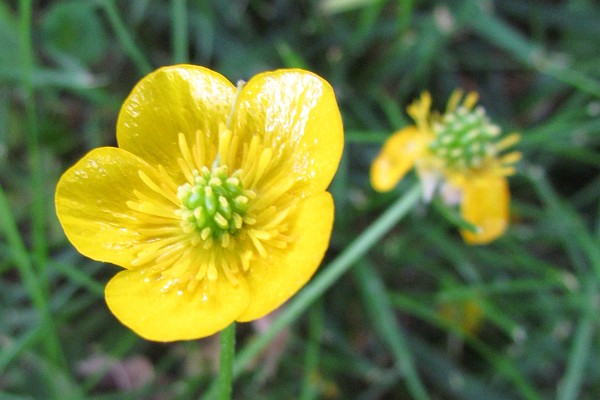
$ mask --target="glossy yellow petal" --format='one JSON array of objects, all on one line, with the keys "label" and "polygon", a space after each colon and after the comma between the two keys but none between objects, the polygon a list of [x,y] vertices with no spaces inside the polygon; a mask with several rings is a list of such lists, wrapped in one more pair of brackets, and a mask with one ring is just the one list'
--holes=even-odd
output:
[{"label": "glossy yellow petal", "polygon": [[266,260],[259,260],[251,266],[247,278],[252,294],[251,304],[247,310],[236,319],[240,321],[249,321],[262,317],[275,309],[297,292],[312,276],[320,264],[329,243],[333,222],[334,206],[330,193],[323,192],[308,198],[301,202],[297,211],[296,221],[289,235],[296,240],[293,244],[282,250],[271,252]]},{"label": "glossy yellow petal", "polygon": [[119,273],[110,280],[105,289],[106,302],[112,313],[125,325],[146,339],[157,341],[170,341],[196,339],[211,335],[223,329],[235,320],[246,308],[250,300],[249,288],[242,279],[235,287],[224,277],[220,277],[210,287],[210,292],[203,288],[201,283],[194,291],[180,290],[166,278],[160,279],[151,278],[144,270],[130,270]]},{"label": "glossy yellow petal", "polygon": [[426,137],[419,133],[418,129],[414,126],[409,126],[394,133],[385,143],[381,151],[372,164],[370,174],[371,183],[374,189],[380,192],[385,192],[391,190],[415,164],[416,159],[422,155],[426,144]]},{"label": "glossy yellow petal", "polygon": [[465,241],[470,244],[485,244],[494,240],[504,233],[508,225],[510,195],[507,181],[504,177],[489,175],[479,177],[465,182],[464,188],[464,197],[462,203],[461,210],[463,218],[480,229],[477,233],[470,232],[462,229],[461,233]]},{"label": "glossy yellow petal", "polygon": [[225,123],[231,112],[236,92],[234,85],[221,75],[204,67],[189,65],[178,65],[161,68],[143,78],[134,88],[122,106],[117,123],[117,139],[120,147],[133,153],[155,166],[162,165],[177,180],[183,182],[181,169],[178,161],[182,156],[179,134],[183,134],[189,147],[197,145],[201,148],[191,158],[201,158],[196,162],[203,165],[211,165],[215,158],[220,123]]},{"label": "glossy yellow petal", "polygon": [[[155,170],[142,160],[134,155],[118,148],[106,147],[96,149],[87,154],[71,168],[64,173],[57,185],[55,197],[56,212],[67,237],[79,252],[93,259],[116,264],[128,268],[139,250],[145,247],[150,234],[155,241],[169,235],[171,231],[180,231],[179,222],[172,215],[176,207],[171,200],[176,200],[173,192],[170,197],[168,191],[156,187],[154,191],[148,184],[162,181]],[[136,211],[132,208],[142,207],[146,212]]]},{"label": "glossy yellow petal", "polygon": [[[305,196],[325,190],[331,181],[339,164],[343,148],[343,130],[341,118],[333,90],[326,81],[314,74],[306,71],[289,69],[262,73],[252,78],[244,87],[239,96],[233,126],[234,134],[240,136],[242,142],[248,143],[253,135],[260,137],[263,146],[272,150],[268,167],[271,172],[271,177],[279,171],[286,170],[288,178],[301,182],[301,190]],[[269,179],[269,172],[264,175]]]}]

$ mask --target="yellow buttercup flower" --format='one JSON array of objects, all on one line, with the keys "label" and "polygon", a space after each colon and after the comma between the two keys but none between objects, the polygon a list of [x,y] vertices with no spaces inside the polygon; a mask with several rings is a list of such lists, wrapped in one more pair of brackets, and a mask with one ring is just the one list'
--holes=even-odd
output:
[{"label": "yellow buttercup flower", "polygon": [[431,112],[431,96],[426,92],[407,108],[408,113],[415,120],[415,124],[399,130],[390,137],[371,166],[371,182],[375,190],[382,192],[389,191],[414,167],[421,181],[425,200],[429,202],[438,189],[447,204],[460,204],[462,217],[477,228],[475,232],[466,229],[460,230],[464,240],[470,244],[486,244],[503,234],[508,224],[510,194],[506,177],[515,173],[514,165],[521,157],[519,152],[501,153],[519,141],[519,135],[513,133],[499,140],[500,128],[490,121],[482,107],[476,105],[479,96],[474,92],[470,92],[463,99],[463,92],[458,90],[453,93],[443,114]]},{"label": "yellow buttercup flower", "polygon": [[118,265],[126,269],[114,276],[107,285],[105,293],[108,307],[120,321],[146,339],[161,341],[183,340],[209,336],[236,321],[248,321],[260,318],[278,307],[300,289],[311,277],[322,260],[330,239],[334,208],[331,195],[326,190],[336,171],[343,147],[343,127],[333,90],[327,82],[310,72],[294,69],[261,73],[237,88],[220,74],[199,66],[179,65],[159,69],[141,80],[122,105],[117,124],[118,148],[105,147],[92,150],[62,176],[56,188],[56,210],[67,237],[81,253],[93,259]]},{"label": "yellow buttercup flower", "polygon": [[480,330],[483,324],[485,317],[484,311],[478,299],[470,298],[461,300],[445,302],[438,307],[437,312],[438,316],[446,323],[450,326],[459,330],[470,336],[475,336]]}]

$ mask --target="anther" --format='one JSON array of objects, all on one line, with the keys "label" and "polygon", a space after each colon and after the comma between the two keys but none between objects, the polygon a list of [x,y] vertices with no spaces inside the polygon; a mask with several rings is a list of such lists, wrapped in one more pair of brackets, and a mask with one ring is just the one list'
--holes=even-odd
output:
[{"label": "anther", "polygon": [[219,227],[224,230],[226,230],[229,226],[227,219],[225,219],[225,217],[219,213],[216,213],[214,217],[214,220]]},{"label": "anther", "polygon": [[233,216],[234,225],[236,229],[240,230],[243,224],[243,220],[239,213],[234,213]]},{"label": "anther", "polygon": [[224,196],[219,196],[218,200],[219,202],[219,210],[223,213],[226,218],[231,218],[232,211],[228,201]]}]

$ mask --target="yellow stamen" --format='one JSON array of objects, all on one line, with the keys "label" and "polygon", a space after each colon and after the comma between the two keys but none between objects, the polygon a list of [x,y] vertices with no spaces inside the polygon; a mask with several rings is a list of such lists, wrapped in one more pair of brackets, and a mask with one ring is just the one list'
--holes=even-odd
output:
[{"label": "yellow stamen", "polygon": [[171,202],[176,205],[178,204],[178,200],[171,190],[166,190],[158,185],[149,177],[143,171],[139,170],[138,174],[140,178],[150,189],[159,194]]},{"label": "yellow stamen", "polygon": [[447,105],[446,112],[450,112],[454,111],[460,102],[461,99],[463,95],[463,91],[459,89],[453,91],[448,101]]},{"label": "yellow stamen", "polygon": [[478,93],[476,92],[469,92],[463,102],[463,106],[468,110],[471,110],[477,102],[479,98]]},{"label": "yellow stamen", "polygon": [[520,141],[521,137],[522,136],[516,133],[513,133],[505,137],[498,142],[496,143],[496,147],[499,151],[504,150],[510,147],[511,147]]}]

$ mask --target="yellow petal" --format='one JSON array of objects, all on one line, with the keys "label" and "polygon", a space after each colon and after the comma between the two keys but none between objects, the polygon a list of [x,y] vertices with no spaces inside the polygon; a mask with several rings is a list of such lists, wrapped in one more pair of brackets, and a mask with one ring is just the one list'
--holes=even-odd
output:
[{"label": "yellow petal", "polygon": [[[154,234],[179,229],[179,221],[169,216],[177,208],[166,197],[151,189],[141,176],[139,171],[154,182],[160,183],[161,179],[152,167],[134,155],[118,148],[105,147],[93,150],[63,174],[57,185],[55,197],[56,212],[66,235],[79,252],[93,259],[116,264],[128,269],[135,255],[149,238],[145,233],[152,229]],[[154,200],[146,205],[148,212],[161,215],[151,215],[132,210],[128,204],[141,202],[135,192]]]},{"label": "yellow petal", "polygon": [[167,278],[159,279],[151,278],[140,269],[120,272],[109,281],[105,289],[106,301],[112,313],[125,325],[147,340],[162,341],[188,340],[209,336],[223,329],[235,320],[246,308],[250,300],[249,288],[242,279],[235,287],[224,277],[219,277],[214,283],[209,292],[204,289],[201,283],[192,291],[180,290],[177,285],[169,282]]},{"label": "yellow petal", "polygon": [[330,193],[323,192],[305,199],[299,206],[295,224],[290,234],[296,241],[285,249],[271,252],[266,260],[260,259],[251,266],[247,279],[252,293],[252,299],[249,308],[236,319],[240,321],[248,321],[260,318],[278,307],[298,291],[312,276],[320,264],[329,243],[333,222],[334,206]]},{"label": "yellow petal", "polygon": [[506,179],[500,176],[487,175],[465,182],[464,187],[464,196],[461,209],[462,215],[464,219],[478,227],[479,231],[475,233],[462,229],[461,233],[465,241],[470,244],[485,244],[494,240],[504,233],[508,225],[510,193]]},{"label": "yellow petal", "polygon": [[343,147],[343,130],[341,118],[333,90],[327,82],[313,73],[296,69],[291,69],[268,72],[256,75],[245,85],[239,96],[237,109],[234,118],[233,128],[236,134],[242,136],[242,142],[250,142],[251,135],[258,135],[262,140],[263,146],[273,149],[273,160],[270,164],[270,171],[288,170],[290,179],[302,181],[305,194],[317,193],[326,189],[333,177],[340,161]]},{"label": "yellow petal", "polygon": [[396,132],[387,140],[379,154],[373,162],[371,168],[370,177],[373,188],[380,192],[385,192],[391,190],[404,176],[414,165],[416,160],[423,152],[426,142],[425,136],[419,133],[418,129],[414,126],[408,126]]},{"label": "yellow petal", "polygon": [[203,67],[190,65],[176,65],[161,68],[143,78],[134,88],[122,106],[117,123],[117,139],[120,147],[137,155],[152,165],[163,165],[175,179],[183,182],[182,172],[177,160],[181,157],[179,134],[183,134],[190,148],[195,145],[198,131],[199,145],[204,153],[198,155],[203,160],[198,160],[200,164],[211,165],[214,160],[218,141],[219,123],[225,123],[231,111],[237,89],[224,76]]}]

